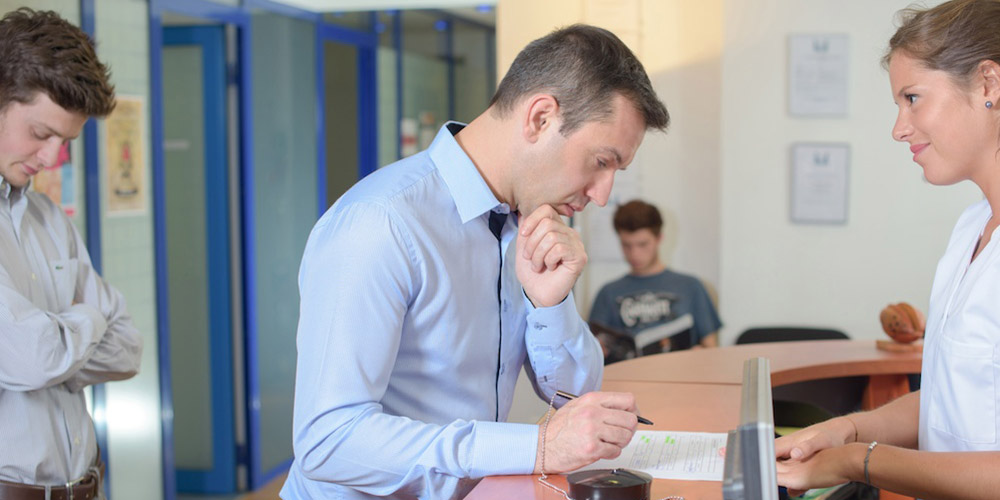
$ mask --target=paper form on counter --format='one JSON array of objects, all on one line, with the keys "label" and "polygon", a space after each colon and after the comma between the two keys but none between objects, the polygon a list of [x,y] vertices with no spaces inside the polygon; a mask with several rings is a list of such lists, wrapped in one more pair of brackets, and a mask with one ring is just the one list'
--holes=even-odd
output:
[{"label": "paper form on counter", "polygon": [[665,479],[722,481],[725,455],[726,433],[677,432],[667,431],[637,431],[630,442],[623,450],[618,458],[611,460],[601,460],[578,470],[625,468],[644,472],[656,478]]}]

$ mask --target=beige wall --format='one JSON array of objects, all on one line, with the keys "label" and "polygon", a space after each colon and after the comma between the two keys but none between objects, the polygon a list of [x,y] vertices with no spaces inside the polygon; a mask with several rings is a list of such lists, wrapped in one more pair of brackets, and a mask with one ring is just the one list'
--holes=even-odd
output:
[{"label": "beige wall", "polygon": [[[141,213],[124,216],[108,216],[106,210],[107,198],[102,190],[102,203],[105,207],[102,219],[102,242],[105,278],[123,293],[135,325],[143,333],[144,345],[140,373],[130,380],[108,384],[107,418],[109,431],[111,497],[116,500],[135,498],[154,500],[163,497],[159,373],[158,362],[153,228],[151,138],[150,128],[148,6],[145,0],[99,0],[95,6],[98,56],[111,67],[118,95],[139,97],[144,99],[146,148],[144,153],[143,178],[147,195],[146,206]],[[100,122],[100,164],[105,166],[104,128]],[[102,175],[102,189],[106,189],[107,179]]]},{"label": "beige wall", "polygon": [[[637,51],[674,120],[668,135],[648,133],[630,172],[616,184],[616,191],[635,192],[662,207],[668,223],[664,257],[674,269],[694,274],[718,286],[723,321],[722,342],[731,344],[746,327],[770,324],[830,326],[842,329],[854,338],[880,338],[878,313],[888,302],[907,301],[926,311],[933,271],[960,210],[981,197],[971,184],[943,188],[927,185],[905,147],[892,141],[889,133],[896,113],[879,59],[894,28],[894,12],[911,4],[910,0],[872,0],[863,2],[776,0],[713,0],[708,2],[681,0],[563,0],[556,2],[499,0],[497,32],[501,75],[524,44],[558,26],[581,21],[607,26],[603,21],[621,22],[622,13],[639,12],[635,32],[621,37]],[[849,35],[849,112],[844,118],[795,118],[787,113],[787,37],[796,33],[841,33]],[[850,145],[848,223],[830,226],[792,224],[789,219],[789,147],[797,141],[845,142]],[[580,225],[594,263],[577,286],[577,302],[585,315],[598,286],[627,270],[622,260],[593,259],[595,254],[607,253],[606,239],[614,235],[599,232],[613,209],[588,208]],[[610,5],[620,14],[589,15]]]}]

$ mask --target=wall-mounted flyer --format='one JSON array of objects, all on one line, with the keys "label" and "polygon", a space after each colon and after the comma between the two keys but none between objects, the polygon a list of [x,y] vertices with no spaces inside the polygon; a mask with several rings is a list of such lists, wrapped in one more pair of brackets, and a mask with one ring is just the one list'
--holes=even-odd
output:
[{"label": "wall-mounted flyer", "polygon": [[847,34],[829,34],[825,35],[789,35],[789,113],[794,116],[811,116],[815,117],[838,116],[846,116],[848,109],[848,90],[849,40]]},{"label": "wall-mounted flyer", "polygon": [[145,157],[145,136],[142,128],[146,118],[144,108],[146,99],[142,96],[133,96],[117,95],[115,110],[104,119],[106,162],[105,166],[107,215],[132,215],[145,213],[147,209],[145,174],[147,167]]},{"label": "wall-mounted flyer", "polygon": [[848,172],[850,147],[845,143],[797,143],[792,146],[791,153],[792,172],[791,177],[791,203],[790,218],[793,223],[808,224],[843,224],[847,222],[848,199]]}]

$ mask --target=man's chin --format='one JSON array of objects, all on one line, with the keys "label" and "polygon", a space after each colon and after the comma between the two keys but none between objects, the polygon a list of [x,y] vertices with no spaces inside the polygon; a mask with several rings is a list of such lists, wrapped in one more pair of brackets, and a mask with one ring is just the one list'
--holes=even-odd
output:
[{"label": "man's chin", "polygon": [[23,187],[23,183],[18,179],[12,176],[8,176],[4,175],[5,176],[0,176],[0,182],[3,182],[11,186],[12,188],[19,189]]},{"label": "man's chin", "polygon": [[10,176],[8,177],[4,177],[4,180],[13,188],[17,189],[21,189],[28,185],[31,177],[23,176]]}]

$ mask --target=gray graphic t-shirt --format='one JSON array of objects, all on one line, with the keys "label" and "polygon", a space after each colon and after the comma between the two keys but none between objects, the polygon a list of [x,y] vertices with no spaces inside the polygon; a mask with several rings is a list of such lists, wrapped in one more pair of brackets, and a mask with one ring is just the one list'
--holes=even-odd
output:
[{"label": "gray graphic t-shirt", "polygon": [[681,343],[684,347],[699,343],[704,337],[718,330],[722,325],[714,306],[705,289],[697,278],[668,270],[649,276],[640,276],[627,275],[604,286],[597,295],[590,314],[589,320],[635,337],[645,330],[661,326],[669,329],[673,335],[688,329],[690,341]]}]

